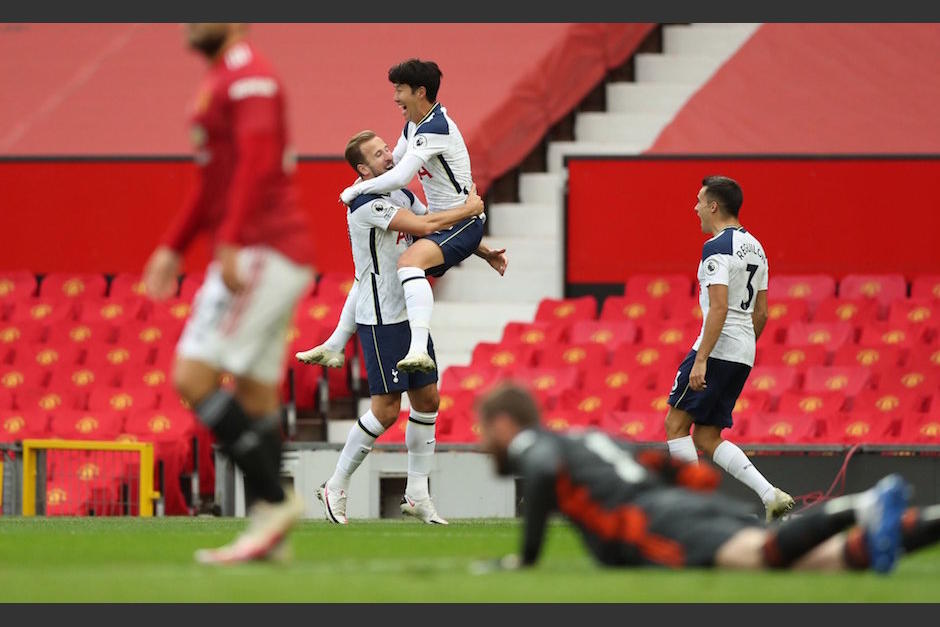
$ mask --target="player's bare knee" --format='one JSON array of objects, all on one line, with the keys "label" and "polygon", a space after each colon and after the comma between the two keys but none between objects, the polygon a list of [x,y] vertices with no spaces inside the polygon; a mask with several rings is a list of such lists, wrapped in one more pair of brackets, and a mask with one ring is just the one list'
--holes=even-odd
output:
[{"label": "player's bare knee", "polygon": [[412,407],[417,411],[425,413],[434,413],[439,411],[440,399],[439,391],[436,384],[431,384],[415,390],[409,390],[409,399]]},{"label": "player's bare knee", "polygon": [[720,546],[715,555],[714,562],[717,567],[733,569],[746,569],[751,570],[766,568],[763,556],[763,546],[767,538],[767,533],[764,529],[752,528],[741,530]]},{"label": "player's bare knee", "polygon": [[206,366],[187,360],[180,360],[175,364],[173,372],[173,381],[174,387],[181,398],[194,407],[208,396],[218,387],[215,372]]},{"label": "player's bare knee", "polygon": [[692,433],[692,438],[696,448],[700,450],[709,457],[713,455],[715,449],[721,442],[720,432],[714,429],[700,426],[696,426]]},{"label": "player's bare knee", "polygon": [[399,415],[401,408],[401,398],[399,394],[386,394],[373,396],[371,400],[371,410],[373,414],[382,425],[386,429],[392,426],[396,421]]},{"label": "player's bare knee", "polygon": [[247,414],[253,416],[265,416],[275,413],[280,407],[280,400],[276,385],[240,377],[236,379],[235,396]]},{"label": "player's bare knee", "polygon": [[664,420],[666,433],[668,439],[673,439],[688,436],[690,432],[690,428],[691,424],[684,412],[670,408]]}]

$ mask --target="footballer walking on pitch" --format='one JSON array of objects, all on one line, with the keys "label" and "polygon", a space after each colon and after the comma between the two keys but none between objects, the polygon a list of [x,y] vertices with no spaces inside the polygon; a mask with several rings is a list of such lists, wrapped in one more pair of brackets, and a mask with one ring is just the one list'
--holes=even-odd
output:
[{"label": "footballer walking on pitch", "polygon": [[698,193],[695,208],[703,233],[714,235],[704,245],[697,275],[700,286],[700,304],[703,316],[702,329],[690,352],[680,366],[668,400],[670,408],[665,419],[668,449],[673,457],[685,462],[697,462],[697,448],[733,476],[753,490],[764,503],[767,521],[780,517],[795,506],[792,497],[769,483],[740,448],[721,437],[721,430],[732,426],[732,411],[754,363],[756,344],[767,322],[768,262],[760,242],[739,223],[738,216],[743,199],[740,186],[732,179],[720,176],[705,177]]},{"label": "footballer walking on pitch", "polygon": [[[340,350],[355,328],[363,351],[372,405],[350,430],[333,475],[316,491],[330,522],[347,524],[346,507],[348,486],[351,476],[370,452],[376,439],[398,419],[401,406],[401,393],[407,391],[411,405],[406,432],[408,456],[408,475],[405,493],[400,504],[401,512],[432,524],[448,524],[437,512],[429,493],[428,480],[436,442],[435,433],[439,402],[436,369],[410,372],[400,369],[397,361],[407,350],[412,339],[406,308],[406,293],[395,269],[400,257],[408,248],[414,236],[425,236],[482,214],[483,203],[471,184],[463,203],[452,209],[430,213],[410,191],[401,189],[385,194],[362,194],[352,200],[346,213],[355,269],[355,287],[347,297],[335,335],[342,336]],[[344,152],[348,163],[365,182],[394,167],[392,152],[383,140],[370,131],[363,131],[350,140]],[[433,358],[433,341],[425,333],[423,350]],[[304,353],[296,356],[304,362]]]},{"label": "footballer walking on pitch", "polygon": [[[201,230],[211,233],[214,255],[177,346],[173,379],[177,391],[214,435],[222,450],[244,473],[246,488],[257,500],[251,507],[249,526],[233,543],[217,549],[197,551],[196,559],[203,563],[227,563],[286,556],[285,536],[303,511],[300,499],[280,486],[281,441],[279,388],[288,328],[297,302],[312,281],[311,244],[305,215],[296,203],[282,83],[269,64],[243,36],[242,24],[187,24],[185,32],[189,44],[208,58],[210,65],[195,102],[191,121],[199,180],[162,241],[145,266],[144,280],[148,293],[157,300],[175,295],[182,253]],[[235,380],[234,394],[220,387],[221,374],[231,373]]]},{"label": "footballer walking on pitch", "polygon": [[493,455],[499,473],[523,479],[524,529],[521,553],[474,565],[477,573],[534,565],[540,555],[549,515],[558,511],[579,529],[587,549],[602,565],[614,566],[712,567],[734,569],[874,570],[885,574],[893,569],[899,557],[940,541],[940,504],[924,508],[908,507],[910,488],[899,475],[889,475],[865,492],[834,498],[788,520],[769,524],[760,520],[746,503],[711,492],[718,483],[718,474],[710,465],[682,462],[656,450],[638,451],[595,430],[559,434],[541,429],[538,409],[532,396],[521,387],[505,384],[489,393],[477,407],[484,450]]}]

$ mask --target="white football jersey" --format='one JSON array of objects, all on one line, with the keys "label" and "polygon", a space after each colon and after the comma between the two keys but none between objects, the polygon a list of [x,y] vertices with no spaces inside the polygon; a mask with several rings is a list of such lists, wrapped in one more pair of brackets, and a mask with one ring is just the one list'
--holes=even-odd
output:
[{"label": "white football jersey", "polygon": [[741,227],[729,227],[706,242],[698,268],[698,278],[700,285],[699,300],[703,316],[702,330],[692,348],[698,351],[704,330],[704,321],[709,309],[708,285],[719,284],[728,285],[728,313],[719,338],[710,356],[715,358],[754,366],[756,343],[752,318],[757,292],[768,289],[769,266],[763,248],[756,238]]},{"label": "white football jersey", "polygon": [[357,197],[348,208],[347,217],[349,235],[358,285],[358,297],[356,307],[356,323],[371,325],[386,325],[407,321],[404,292],[397,274],[397,265],[399,257],[413,241],[413,237],[409,234],[389,230],[389,224],[398,210],[408,209],[419,215],[427,212],[424,206],[409,190],[403,189],[383,195],[364,194]]},{"label": "white football jersey", "polygon": [[[417,174],[422,185],[430,212],[441,211],[463,205],[473,183],[471,169],[470,157],[462,136],[457,126],[440,103],[436,103],[424,118],[417,124],[409,120],[406,124],[395,151],[396,162],[405,154],[411,153],[421,158],[424,164]],[[403,143],[406,147],[404,151],[400,150]]]}]

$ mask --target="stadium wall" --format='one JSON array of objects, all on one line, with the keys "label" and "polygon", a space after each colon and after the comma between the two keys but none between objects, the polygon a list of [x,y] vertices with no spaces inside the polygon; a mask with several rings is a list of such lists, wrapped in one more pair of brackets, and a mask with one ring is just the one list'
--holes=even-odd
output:
[{"label": "stadium wall", "polygon": [[940,273],[940,201],[935,192],[935,183],[940,177],[940,155],[909,156],[649,156],[570,158],[566,220],[566,282],[570,294],[588,285],[621,286],[628,275],[640,273],[694,273],[704,239],[694,207],[703,176],[714,174],[730,175],[741,183],[744,195],[740,216],[742,223],[759,237],[768,255],[772,274],[828,273],[838,279],[849,273],[903,273],[909,280],[917,275]]},{"label": "stadium wall", "polygon": [[[189,157],[145,158],[95,158],[12,160],[0,162],[0,188],[3,192],[2,228],[0,232],[0,270],[30,270],[36,272],[139,272],[179,208],[196,173]],[[345,211],[338,198],[339,191],[349,182],[352,172],[342,158],[310,158],[298,163],[297,177],[301,205],[308,211],[318,272],[352,272],[352,262],[346,230]],[[210,254],[205,240],[195,244],[187,256],[184,269],[190,273],[203,270]]]}]

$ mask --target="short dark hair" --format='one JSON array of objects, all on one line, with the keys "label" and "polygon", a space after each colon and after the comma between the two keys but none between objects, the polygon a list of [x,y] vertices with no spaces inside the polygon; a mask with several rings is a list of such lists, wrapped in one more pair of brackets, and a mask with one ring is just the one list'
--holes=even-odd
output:
[{"label": "short dark hair", "polygon": [[525,388],[510,382],[500,384],[485,395],[477,404],[477,411],[482,421],[487,422],[497,415],[506,414],[522,429],[537,427],[540,423],[540,412],[533,396]]},{"label": "short dark hair", "polygon": [[432,103],[436,101],[441,79],[443,75],[437,64],[432,61],[423,61],[417,58],[413,58],[402,62],[388,70],[388,80],[394,84],[407,84],[413,91],[419,87],[425,87],[427,100]]},{"label": "short dark hair", "polygon": [[737,218],[743,201],[743,194],[740,185],[734,180],[728,177],[716,175],[706,177],[702,180],[702,184],[706,189],[706,194],[717,201],[722,210],[729,215]]},{"label": "short dark hair", "polygon": [[347,144],[344,154],[346,160],[354,170],[358,172],[357,165],[366,163],[366,159],[361,149],[362,144],[376,137],[376,133],[370,130],[364,130],[352,137]]}]

